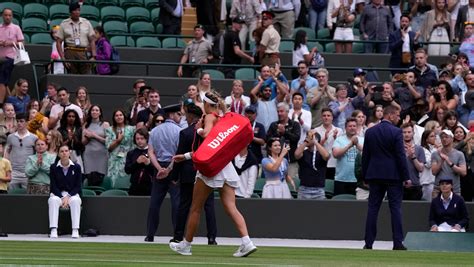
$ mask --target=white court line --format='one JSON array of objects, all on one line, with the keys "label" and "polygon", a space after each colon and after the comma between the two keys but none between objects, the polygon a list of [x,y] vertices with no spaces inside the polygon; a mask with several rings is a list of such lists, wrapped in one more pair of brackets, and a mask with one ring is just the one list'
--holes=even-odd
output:
[{"label": "white court line", "polygon": [[200,262],[184,261],[163,261],[155,260],[157,261],[151,260],[125,260],[103,259],[94,259],[60,258],[44,258],[22,257],[4,257],[0,256],[0,260],[23,260],[46,261],[56,261],[79,262],[106,262],[119,263],[152,264],[158,263],[165,264],[177,264],[181,265],[185,264],[202,265],[221,265],[236,266],[240,265],[251,266],[278,266],[299,267],[303,265],[278,265],[272,264],[244,263],[246,262],[239,263],[233,262],[235,263],[213,263],[198,261]]}]

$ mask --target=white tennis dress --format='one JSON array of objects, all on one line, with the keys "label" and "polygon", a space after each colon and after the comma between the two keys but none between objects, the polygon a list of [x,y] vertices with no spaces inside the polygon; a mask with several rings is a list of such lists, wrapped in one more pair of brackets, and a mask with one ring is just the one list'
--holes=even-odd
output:
[{"label": "white tennis dress", "polygon": [[230,186],[234,188],[238,188],[240,179],[232,163],[230,161],[220,172],[213,177],[207,177],[198,171],[196,175],[196,177],[200,179],[208,186],[212,188],[221,188],[225,185],[223,184],[226,183]]}]

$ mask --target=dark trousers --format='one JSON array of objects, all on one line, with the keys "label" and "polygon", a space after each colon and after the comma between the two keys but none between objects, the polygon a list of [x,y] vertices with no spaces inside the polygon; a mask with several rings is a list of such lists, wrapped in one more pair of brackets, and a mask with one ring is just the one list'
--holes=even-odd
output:
[{"label": "dark trousers", "polygon": [[326,171],[326,176],[325,178],[327,179],[334,180],[335,174],[335,168],[327,168]]},{"label": "dark trousers", "polygon": [[334,195],[346,194],[350,194],[355,195],[355,190],[357,186],[357,183],[355,182],[345,182],[335,181],[334,184]]},{"label": "dark trousers", "polygon": [[[177,214],[179,203],[179,197],[180,193],[178,184],[173,183],[168,177],[161,180],[153,179],[152,184],[152,188],[148,215],[147,222],[147,237],[153,237],[155,234],[159,224],[160,212],[161,205],[167,193],[171,194],[170,195],[171,207],[171,215],[173,227],[174,229],[176,226],[176,222]],[[160,163],[161,166],[165,166],[164,165]]]},{"label": "dark trousers", "polygon": [[466,202],[472,202],[474,195],[474,175],[471,169],[469,168],[467,172],[467,175],[460,178],[461,190],[461,195]]},{"label": "dark trousers", "polygon": [[[182,183],[180,186],[180,200],[177,218],[176,225],[174,233],[174,239],[179,240],[183,240],[184,232],[190,208],[192,203],[194,183]],[[217,227],[215,214],[214,203],[214,194],[215,193],[211,192],[208,197],[205,203],[204,208],[206,215],[207,237],[215,239],[217,234]]]},{"label": "dark trousers", "polygon": [[401,211],[401,205],[403,194],[403,187],[402,183],[393,183],[378,181],[369,182],[369,190],[370,192],[368,202],[368,210],[366,222],[365,243],[367,247],[372,247],[376,237],[377,231],[377,222],[379,210],[385,195],[387,193],[389,207],[391,213],[392,235],[394,247],[399,247],[403,245],[403,235]]},{"label": "dark trousers", "polygon": [[370,53],[387,54],[388,52],[388,43],[364,43],[365,53]]},{"label": "dark trousers", "polygon": [[422,188],[419,186],[413,186],[409,188],[404,188],[403,196],[403,200],[421,200],[423,194],[422,192]]},{"label": "dark trousers", "polygon": [[171,16],[170,19],[169,23],[168,23],[165,25],[163,25],[163,34],[169,34],[180,35],[181,33],[181,18],[176,18],[178,17]]}]

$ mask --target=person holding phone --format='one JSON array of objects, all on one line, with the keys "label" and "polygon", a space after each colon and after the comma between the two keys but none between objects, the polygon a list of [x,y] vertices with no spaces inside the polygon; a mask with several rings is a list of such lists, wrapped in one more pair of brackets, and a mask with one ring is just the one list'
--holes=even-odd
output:
[{"label": "person holding phone", "polygon": [[[411,16],[404,14],[400,18],[400,29],[392,32],[389,36],[389,49],[391,53],[389,65],[390,68],[408,68],[414,64],[414,53],[419,47],[418,38],[420,34],[419,32],[416,33],[410,30]],[[403,73],[405,70],[392,70],[392,75],[399,73]]]}]

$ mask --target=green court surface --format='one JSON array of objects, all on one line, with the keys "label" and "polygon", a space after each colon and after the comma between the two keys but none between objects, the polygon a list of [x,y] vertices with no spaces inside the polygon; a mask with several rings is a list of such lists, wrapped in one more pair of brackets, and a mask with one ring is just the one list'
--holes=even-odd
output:
[{"label": "green court surface", "polygon": [[405,266],[473,266],[474,253],[432,252],[364,250],[352,249],[327,249],[272,247],[260,247],[257,252],[246,258],[233,258],[232,254],[236,248],[235,246],[217,246],[197,245],[193,246],[193,256],[182,256],[174,253],[165,244],[138,244],[104,243],[44,242],[20,241],[0,241],[0,265],[43,265],[70,266]]}]

